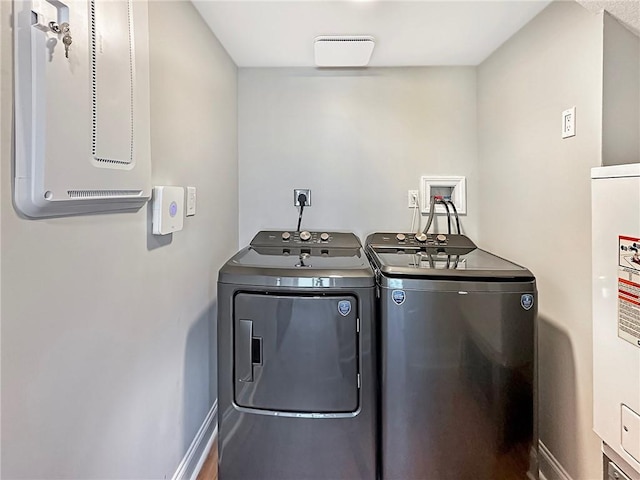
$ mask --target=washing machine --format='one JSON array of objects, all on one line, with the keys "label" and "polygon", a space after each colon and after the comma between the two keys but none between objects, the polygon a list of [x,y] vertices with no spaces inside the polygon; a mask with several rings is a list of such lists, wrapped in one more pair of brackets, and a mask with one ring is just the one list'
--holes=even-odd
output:
[{"label": "washing machine", "polygon": [[626,462],[622,461],[619,465],[613,462],[610,458],[603,454],[603,471],[604,473],[603,480],[632,480],[632,478],[626,474],[624,470],[619,466],[625,463],[626,471],[632,475],[635,474],[635,478],[638,478],[637,472],[630,467]]},{"label": "washing machine", "polygon": [[218,280],[218,404],[219,480],[376,479],[376,423],[375,278],[359,239],[351,233],[262,231],[220,269]]},{"label": "washing machine", "polygon": [[535,278],[529,270],[478,248],[467,236],[396,233],[373,233],[366,239],[366,251],[376,272],[379,289],[381,416],[381,478],[385,480],[519,480],[537,477],[537,469],[530,467],[531,459],[535,459],[534,422],[534,369],[536,298]]}]

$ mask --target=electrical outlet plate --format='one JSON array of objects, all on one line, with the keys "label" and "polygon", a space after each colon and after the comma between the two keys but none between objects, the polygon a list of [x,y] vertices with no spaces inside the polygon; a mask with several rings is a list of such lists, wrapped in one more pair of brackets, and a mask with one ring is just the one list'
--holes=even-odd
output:
[{"label": "electrical outlet plate", "polygon": [[418,206],[418,200],[419,190],[408,190],[408,208],[414,208]]},{"label": "electrical outlet plate", "polygon": [[307,200],[305,204],[305,208],[311,206],[311,190],[309,189],[294,189],[294,206],[300,206],[300,202],[298,200],[298,196],[301,194],[305,194],[307,198]]},{"label": "electrical outlet plate", "polygon": [[562,139],[575,136],[576,108],[575,106],[562,112]]}]

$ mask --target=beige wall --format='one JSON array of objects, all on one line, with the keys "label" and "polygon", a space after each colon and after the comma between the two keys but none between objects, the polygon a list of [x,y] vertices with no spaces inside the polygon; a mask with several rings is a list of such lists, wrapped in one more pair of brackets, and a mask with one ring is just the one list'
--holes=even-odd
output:
[{"label": "beige wall", "polygon": [[[539,292],[539,363],[540,439],[574,480],[602,479],[599,441],[592,429],[592,394],[590,170],[601,163],[602,109],[602,73],[603,17],[591,14],[574,2],[554,2],[478,67],[479,208],[479,239],[481,245],[529,267],[537,276]],[[577,136],[561,140],[561,111],[576,105]],[[542,469],[550,480],[556,478],[543,457]]]},{"label": "beige wall", "polygon": [[152,2],[150,6],[152,184],[195,185],[198,189],[197,216],[185,219],[184,230],[171,238],[150,236],[150,210],[146,207],[137,212],[26,221],[17,215],[11,200],[11,61],[10,2],[0,2],[0,21],[2,25],[1,174],[2,307],[1,314],[2,478],[171,478],[214,401],[215,363],[210,366],[210,337],[215,337],[216,277],[219,266],[236,250],[238,225],[237,190],[237,69],[189,2]]},{"label": "beige wall", "polygon": [[475,67],[435,68],[381,68],[347,70],[287,69],[239,69],[240,244],[246,244],[258,230],[266,228],[296,228],[297,210],[293,205],[293,188],[312,188],[312,206],[305,210],[302,229],[340,229],[354,231],[361,236],[379,230],[409,230],[413,213],[407,206],[407,189],[418,189],[420,175],[464,175],[468,177],[468,215],[461,220],[469,235],[476,236],[478,216],[476,174],[476,108]]},{"label": "beige wall", "polygon": [[623,26],[609,14],[604,14],[603,105],[603,152],[602,156],[604,165],[613,165],[629,163],[638,163],[640,159],[640,39]]}]

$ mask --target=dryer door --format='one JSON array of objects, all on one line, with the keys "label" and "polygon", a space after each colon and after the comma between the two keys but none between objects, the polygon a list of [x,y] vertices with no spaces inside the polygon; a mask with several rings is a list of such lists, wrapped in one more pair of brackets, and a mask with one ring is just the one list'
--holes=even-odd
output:
[{"label": "dryer door", "polygon": [[354,296],[286,296],[246,293],[240,293],[235,298],[234,321],[234,349],[235,401],[238,406],[275,411],[309,413],[330,413],[353,412],[358,409],[358,357],[357,302]]}]

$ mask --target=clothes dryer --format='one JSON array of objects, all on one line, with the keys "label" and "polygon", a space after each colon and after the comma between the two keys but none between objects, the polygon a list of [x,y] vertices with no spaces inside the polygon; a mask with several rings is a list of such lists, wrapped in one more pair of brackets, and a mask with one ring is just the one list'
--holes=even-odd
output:
[{"label": "clothes dryer", "polygon": [[527,478],[531,447],[535,448],[534,435],[534,356],[536,303],[536,288],[534,276],[529,270],[478,248],[465,235],[435,235],[399,233],[374,233],[366,239],[366,251],[374,266],[380,291],[381,425],[382,479],[461,480],[521,480]]},{"label": "clothes dryer", "polygon": [[218,283],[219,480],[376,479],[376,419],[374,325],[375,283],[373,272],[358,238],[351,233],[262,231],[220,269]]}]

